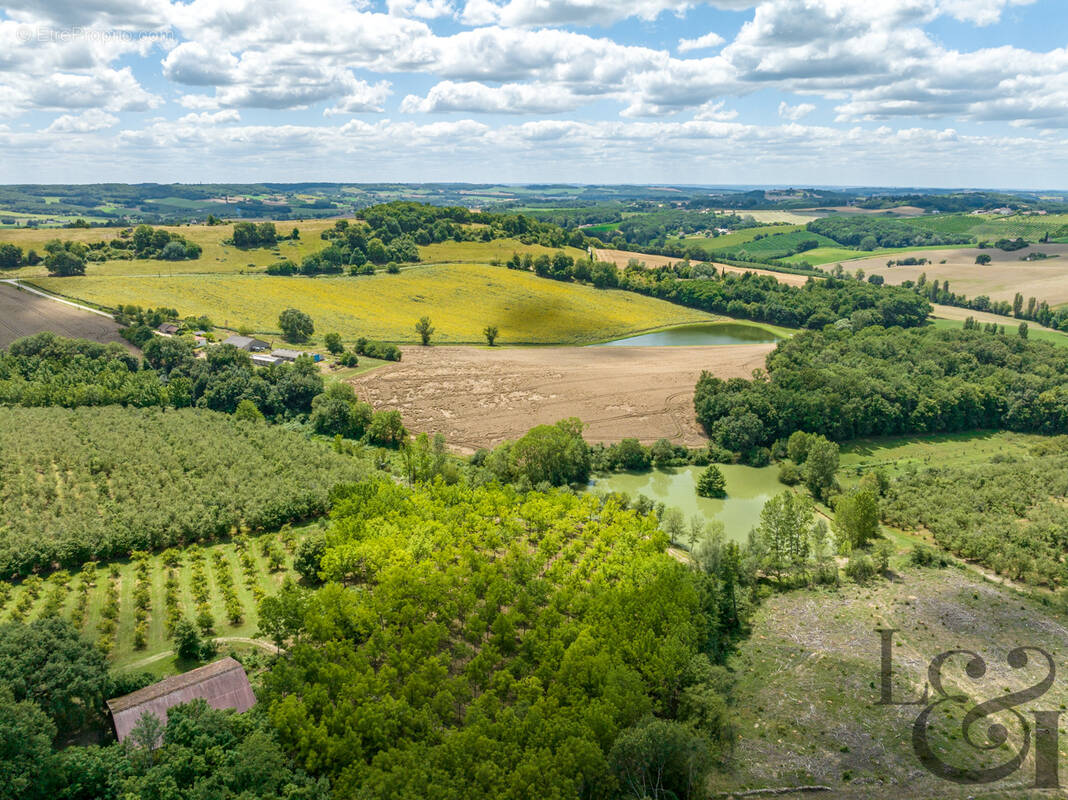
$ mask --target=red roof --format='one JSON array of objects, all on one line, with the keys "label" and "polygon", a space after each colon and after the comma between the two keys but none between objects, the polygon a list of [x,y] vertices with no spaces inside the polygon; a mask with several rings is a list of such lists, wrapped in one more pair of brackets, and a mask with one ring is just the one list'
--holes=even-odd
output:
[{"label": "red roof", "polygon": [[168,708],[202,698],[214,709],[232,709],[243,713],[257,702],[242,665],[230,656],[199,668],[171,677],[127,695],[109,700],[107,705],[112,715],[118,741],[123,741],[145,713],[152,713],[166,724]]}]

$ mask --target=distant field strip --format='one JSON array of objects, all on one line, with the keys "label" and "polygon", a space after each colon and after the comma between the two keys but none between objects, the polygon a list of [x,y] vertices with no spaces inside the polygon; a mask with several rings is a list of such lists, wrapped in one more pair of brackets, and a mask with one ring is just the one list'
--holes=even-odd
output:
[{"label": "distant field strip", "polygon": [[436,329],[434,342],[481,342],[484,326],[497,325],[501,343],[591,343],[670,325],[712,320],[708,314],[631,293],[547,280],[530,273],[477,264],[416,267],[395,275],[381,273],[374,276],[317,278],[252,275],[213,275],[125,278],[92,277],[36,279],[35,283],[47,290],[108,307],[124,304],[174,307],[183,315],[205,314],[218,324],[247,325],[260,334],[277,335],[279,312],[291,306],[311,314],[318,333],[336,331],[349,341],[359,336],[389,341],[415,341],[414,325],[421,316],[429,316]]}]

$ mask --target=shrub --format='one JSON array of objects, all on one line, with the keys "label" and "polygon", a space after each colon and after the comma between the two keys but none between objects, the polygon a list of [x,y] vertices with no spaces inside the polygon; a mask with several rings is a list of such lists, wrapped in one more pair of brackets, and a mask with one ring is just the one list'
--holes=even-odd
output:
[{"label": "shrub", "polygon": [[871,557],[865,553],[855,553],[850,558],[847,564],[845,571],[848,578],[858,584],[867,582],[873,578],[876,573],[876,567]]}]

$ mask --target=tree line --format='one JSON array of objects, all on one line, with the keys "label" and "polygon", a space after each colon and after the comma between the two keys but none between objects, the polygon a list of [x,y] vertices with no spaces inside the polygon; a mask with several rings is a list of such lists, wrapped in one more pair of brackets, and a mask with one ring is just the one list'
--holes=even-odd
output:
[{"label": "tree line", "polygon": [[1068,431],[1068,396],[1063,375],[1068,374],[1068,351],[1048,343],[972,330],[911,329],[871,327],[855,331],[845,326],[830,326],[818,331],[805,331],[781,343],[767,358],[767,371],[753,379],[721,379],[704,372],[694,392],[697,417],[714,441],[731,450],[745,449],[741,445],[765,445],[799,430],[818,433],[838,441],[867,436],[996,429],[1057,433]]}]

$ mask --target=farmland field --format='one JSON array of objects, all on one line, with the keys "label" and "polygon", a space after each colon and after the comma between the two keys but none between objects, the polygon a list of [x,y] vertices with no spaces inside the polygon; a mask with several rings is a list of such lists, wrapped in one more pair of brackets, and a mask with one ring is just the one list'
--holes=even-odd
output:
[{"label": "farmland field", "polygon": [[717,253],[723,257],[738,258],[744,260],[748,257],[770,259],[787,257],[801,244],[807,242],[818,242],[820,247],[838,247],[836,240],[802,229],[790,232],[775,233],[762,238],[726,246],[715,245],[716,239],[709,240]]},{"label": "farmland field", "polygon": [[710,347],[624,347],[495,349],[405,347],[403,360],[352,380],[358,396],[379,408],[400,408],[407,426],[417,432],[443,433],[450,444],[469,451],[517,438],[533,426],[575,416],[586,422],[585,439],[596,442],[611,442],[633,436],[649,444],[663,437],[685,445],[700,446],[708,440],[695,419],[693,398],[695,382],[703,369],[723,377],[748,377],[755,368],[761,367],[774,344]]},{"label": "farmland field", "polygon": [[24,291],[20,291],[12,285],[0,283],[0,348],[6,348],[13,340],[45,331],[52,331],[60,335],[72,338],[83,338],[106,344],[115,342],[133,350],[131,345],[118,334],[120,327],[110,318],[89,312]]},{"label": "farmland field", "polygon": [[[949,281],[952,291],[971,297],[986,295],[995,300],[1011,300],[1018,291],[1026,298],[1031,296],[1055,306],[1068,302],[1068,245],[1063,244],[1033,245],[1023,250],[1008,252],[993,248],[982,250],[976,248],[915,250],[908,255],[916,257],[924,257],[933,263],[921,266],[886,266],[887,255],[876,255],[849,263],[849,269],[862,268],[867,273],[882,274],[888,283],[899,284],[906,280],[916,280],[921,273],[926,273],[928,280]],[[1024,261],[1019,259],[1033,252],[1040,252],[1050,256],[1044,260]],[[990,255],[992,263],[984,266],[975,264],[975,258],[981,254]]]},{"label": "farmland field", "polygon": [[254,529],[267,529],[324,512],[330,488],[340,481],[357,480],[366,474],[364,462],[338,454],[324,444],[280,427],[237,421],[230,416],[206,410],[143,409],[103,406],[69,409],[54,407],[5,409],[0,426],[0,451],[6,455],[0,466],[0,575],[14,575],[55,564],[70,568],[91,559],[107,559],[138,549],[154,550],[199,541],[219,540],[240,522]]},{"label": "farmland field", "polygon": [[[665,256],[653,255],[617,250],[596,250],[595,257],[599,260],[610,262],[620,267],[624,267],[633,259],[645,264],[648,268],[678,263],[680,259]],[[747,272],[774,277],[781,282],[788,285],[801,286],[807,282],[809,276],[756,268],[742,268],[715,262],[715,266],[720,270],[739,274]]]},{"label": "farmland field", "polygon": [[915,219],[906,220],[909,224],[935,232],[973,235],[980,240],[992,240],[1021,237],[1032,242],[1038,241],[1048,232],[1053,239],[1068,236],[1068,214],[1028,215],[1005,216],[988,214],[981,215],[961,214],[927,216]]},{"label": "farmland field", "polygon": [[[293,228],[300,229],[301,239],[280,241],[274,248],[264,247],[241,249],[223,243],[233,232],[233,225],[208,226],[204,225],[160,226],[163,230],[180,235],[204,248],[201,257],[197,260],[172,262],[155,259],[119,260],[87,264],[87,274],[91,276],[116,276],[167,275],[183,273],[234,273],[242,271],[261,271],[271,264],[285,258],[299,262],[306,255],[323,249],[327,243],[320,239],[320,233],[333,225],[332,221],[318,221],[298,222],[276,222],[278,233],[288,235]],[[93,229],[24,229],[0,231],[0,242],[10,242],[26,251],[33,249],[42,254],[46,242],[54,238],[89,243],[111,240],[118,237],[119,228],[97,228]],[[35,277],[48,275],[43,265],[4,271],[4,277]]]},{"label": "farmland field", "polygon": [[542,279],[530,273],[477,264],[422,266],[394,275],[380,273],[373,276],[316,278],[251,275],[146,276],[141,278],[87,277],[38,279],[34,282],[47,290],[110,307],[122,304],[174,307],[183,315],[207,315],[218,324],[234,327],[243,324],[268,337],[278,336],[278,313],[291,306],[311,314],[319,333],[335,331],[351,342],[361,335],[373,340],[415,341],[414,323],[422,316],[430,316],[437,330],[434,342],[481,342],[484,326],[498,325],[502,343],[589,343],[675,324],[711,320],[707,314],[630,293]]},{"label": "farmland field", "polygon": [[693,235],[671,240],[673,244],[688,246],[695,245],[709,252],[725,250],[751,242],[758,237],[762,238],[773,235],[794,233],[805,230],[803,224],[777,224],[760,227],[748,228],[714,237]]},{"label": "farmland field", "polygon": [[539,245],[527,245],[515,239],[500,239],[487,242],[459,242],[451,241],[422,246],[419,250],[421,261],[427,263],[489,263],[493,262],[504,263],[515,253],[522,255],[529,254],[535,257],[542,255],[551,256],[561,250],[576,259],[586,258],[586,253],[582,250],[570,247],[552,248]]},{"label": "farmland field", "polygon": [[[116,669],[146,670],[158,675],[172,674],[185,668],[171,651],[174,646],[167,629],[167,580],[170,569],[158,553],[146,558],[149,595],[147,623],[143,644],[135,640],[135,611],[133,595],[137,579],[136,563],[129,560],[101,564],[93,571],[72,570],[68,581],[64,572],[56,573],[34,589],[35,581],[10,584],[0,582],[0,623],[19,618],[27,622],[51,612],[69,620],[90,640],[102,642],[101,625],[107,626],[103,612],[112,583],[118,590],[118,615],[113,636],[103,641],[111,663]],[[196,621],[199,603],[194,585],[194,573],[199,570],[206,580],[206,601],[213,624],[211,636],[219,637],[220,652],[257,645],[249,641],[258,636],[258,597],[275,594],[287,575],[292,576],[293,546],[309,531],[319,527],[313,524],[251,537],[182,550],[178,567],[174,567],[176,607],[184,618]],[[233,580],[233,593],[241,616],[235,620],[229,616],[221,581],[224,570]],[[193,565],[195,551],[203,555],[200,568]]]}]

